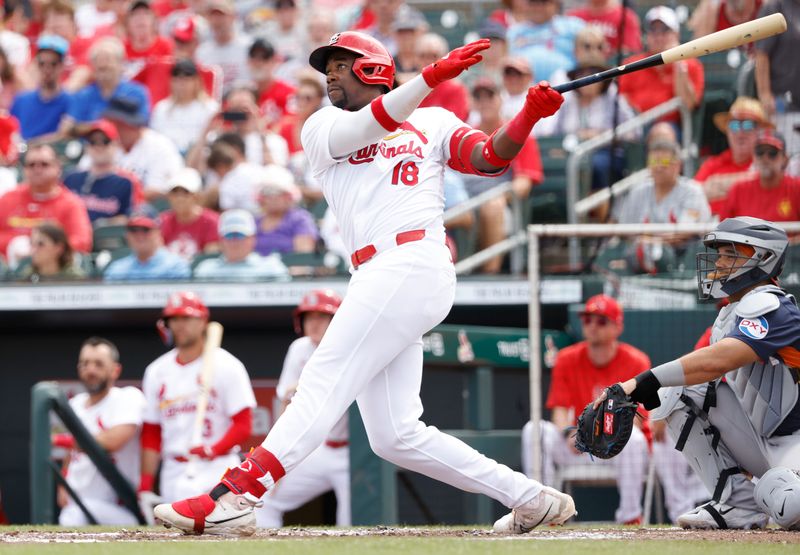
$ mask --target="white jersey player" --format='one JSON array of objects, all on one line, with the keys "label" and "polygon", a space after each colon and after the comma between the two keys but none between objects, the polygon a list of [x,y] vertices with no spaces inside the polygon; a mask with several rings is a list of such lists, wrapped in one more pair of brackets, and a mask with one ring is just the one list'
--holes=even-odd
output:
[{"label": "white jersey player", "polygon": [[143,380],[143,387],[146,403],[142,436],[142,462],[140,492],[153,490],[155,471],[161,458],[160,493],[164,500],[179,499],[197,488],[212,487],[226,469],[240,464],[239,444],[250,436],[252,427],[252,409],[257,405],[246,369],[238,359],[220,347],[214,353],[214,365],[207,406],[201,432],[202,445],[192,445],[195,425],[197,402],[201,392],[201,371],[203,360],[204,335],[209,315],[208,309],[194,293],[177,293],[170,296],[159,325],[160,330],[172,336],[175,348],[157,359],[147,367]]},{"label": "white jersey player", "polygon": [[[102,448],[108,451],[121,474],[134,485],[139,476],[139,436],[144,405],[144,398],[141,391],[132,387],[119,388],[113,385],[120,375],[119,351],[114,344],[103,338],[93,337],[86,340],[81,347],[78,363],[78,376],[87,390],[70,399],[70,405],[82,423]],[[129,510],[120,504],[117,494],[83,451],[71,451],[67,470],[66,481],[98,524],[138,525],[137,519]],[[90,519],[64,489],[59,488],[59,503],[62,507],[58,522],[64,526],[83,526],[91,523]],[[66,434],[60,434],[54,437],[54,445],[71,448],[75,445],[72,437]]]},{"label": "white jersey player", "polygon": [[[263,528],[275,528],[283,526],[283,514],[299,507],[325,492],[333,490],[337,499],[336,526],[349,526],[351,522],[350,501],[350,483],[348,418],[346,412],[332,429],[323,443],[265,495],[263,506],[256,510],[257,526]],[[277,387],[277,394],[284,408],[289,404],[296,391],[303,368],[319,344],[341,302],[341,298],[332,290],[315,290],[305,295],[294,312],[294,330],[304,336],[295,340],[289,347]]]},{"label": "white jersey player", "polygon": [[494,524],[497,531],[523,533],[541,524],[561,524],[576,512],[572,498],[491,460],[455,438],[421,422],[422,335],[444,319],[453,304],[456,276],[446,243],[442,218],[444,200],[442,180],[445,164],[463,173],[500,174],[520,151],[535,122],[556,112],[564,99],[545,82],[531,88],[521,112],[490,137],[466,125],[445,109],[417,107],[433,88],[480,61],[479,52],[489,47],[488,38],[457,48],[405,84],[393,90],[395,63],[384,46],[371,37],[355,31],[333,35],[329,44],[312,52],[309,63],[327,77],[328,95],[333,105],[316,111],[306,122],[300,136],[312,171],[338,221],[345,244],[352,252],[353,275],[345,298],[321,342],[304,369],[294,399],[263,441],[239,467],[229,470],[211,493],[154,508],[157,520],[193,533],[252,534],[256,526],[253,507],[280,478],[294,469],[321,444],[352,402],[357,400],[372,450],[388,461],[467,491],[485,494],[514,510]]}]

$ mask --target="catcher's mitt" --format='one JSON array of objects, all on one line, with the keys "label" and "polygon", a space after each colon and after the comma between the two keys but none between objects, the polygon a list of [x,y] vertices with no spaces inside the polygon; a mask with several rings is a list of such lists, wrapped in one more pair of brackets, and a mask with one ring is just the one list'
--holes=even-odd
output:
[{"label": "catcher's mitt", "polygon": [[593,403],[588,404],[578,419],[576,434],[576,448],[582,452],[587,452],[598,458],[609,459],[620,453],[627,443],[631,435],[638,406],[629,396],[625,394],[620,384],[616,384],[606,389],[607,397],[597,409],[593,409]]}]

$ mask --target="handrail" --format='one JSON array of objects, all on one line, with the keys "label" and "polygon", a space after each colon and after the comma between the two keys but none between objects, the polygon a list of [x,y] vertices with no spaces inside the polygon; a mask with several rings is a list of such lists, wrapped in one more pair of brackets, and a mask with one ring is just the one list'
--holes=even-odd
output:
[{"label": "handrail", "polygon": [[647,167],[634,172],[615,183],[610,187],[603,188],[578,201],[575,206],[575,211],[578,216],[584,216],[594,209],[610,200],[612,196],[616,197],[625,193],[636,184],[641,182],[649,173]]},{"label": "handrail", "polygon": [[[609,129],[592,138],[578,144],[571,152],[568,158],[566,171],[567,183],[567,215],[568,223],[577,224],[577,217],[576,206],[578,202],[578,192],[580,164],[583,158],[595,150],[612,142],[613,138],[635,130],[677,109],[680,110],[682,123],[682,139],[684,150],[688,151],[691,140],[691,128],[688,109],[679,97],[675,97],[618,125],[615,132]],[[569,259],[571,264],[578,264],[578,244],[576,238],[569,238]]]}]

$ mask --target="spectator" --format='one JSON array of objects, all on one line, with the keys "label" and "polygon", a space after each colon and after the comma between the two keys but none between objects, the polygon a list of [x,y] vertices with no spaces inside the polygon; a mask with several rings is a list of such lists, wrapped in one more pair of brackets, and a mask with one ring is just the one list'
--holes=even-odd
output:
[{"label": "spectator", "polygon": [[728,148],[721,153],[710,157],[701,165],[694,178],[698,182],[703,186],[713,214],[718,214],[724,204],[730,188],[732,184],[752,174],[753,155],[759,130],[772,127],[759,101],[748,97],[738,97],[727,112],[718,113],[713,116],[714,125],[727,136]]},{"label": "spectator", "polygon": [[140,60],[144,61],[155,58],[171,56],[173,49],[172,43],[167,38],[159,36],[157,17],[153,10],[150,2],[145,0],[136,0],[131,3],[124,22],[125,33],[126,37],[124,42],[127,61]]},{"label": "spectator", "polygon": [[762,0],[701,0],[693,12],[687,26],[693,31],[693,39],[721,30],[755,19],[762,5]]},{"label": "spectator", "polygon": [[[599,57],[604,62],[610,57],[611,51],[602,29],[595,24],[589,24],[582,28],[576,35],[574,54],[576,62],[574,67],[569,69],[574,69],[578,67],[582,64],[591,63],[597,63]],[[553,85],[561,84],[568,81],[567,70],[559,69],[552,74],[549,81]],[[613,87],[615,91],[616,86]]]},{"label": "spectator", "polygon": [[674,142],[658,141],[649,145],[647,163],[651,176],[632,187],[622,202],[617,205],[618,211],[613,218],[620,223],[698,223],[711,221],[710,208],[701,187],[694,181],[680,175],[681,163],[679,145]]},{"label": "spectator", "polygon": [[92,76],[92,71],[89,66],[89,52],[93,43],[100,38],[100,35],[84,36],[78,34],[78,27],[75,20],[76,14],[72,2],[68,0],[50,0],[42,6],[42,14],[43,26],[42,35],[54,35],[63,38],[69,45],[68,52],[64,59],[64,72],[62,79],[64,87],[68,92],[73,93],[88,84]]},{"label": "spectator", "polygon": [[98,120],[108,108],[111,98],[124,98],[137,106],[137,119],[145,123],[149,120],[150,105],[149,94],[146,88],[140,84],[123,79],[124,46],[117,38],[106,37],[97,41],[90,49],[90,60],[95,81],[74,94],[68,115],[72,123],[77,126],[76,135],[85,134],[88,123]]},{"label": "spectator", "polygon": [[112,10],[113,0],[96,0],[93,2],[82,3],[75,12],[75,20],[79,35],[83,37],[93,37],[99,29],[113,25],[116,21],[116,13]]},{"label": "spectator", "polygon": [[419,40],[429,29],[427,21],[419,10],[406,5],[406,9],[401,9],[392,25],[393,36],[397,47],[397,51],[394,57],[396,68],[395,80],[398,84],[402,84],[420,72],[421,68],[418,64],[417,53],[417,44]]},{"label": "spectator", "polygon": [[397,47],[392,32],[392,25],[401,9],[405,9],[406,5],[404,0],[370,0],[369,5],[370,10],[374,13],[375,18],[373,23],[367,27],[360,30],[372,36],[384,45],[392,57],[397,53]]},{"label": "spectator", "polygon": [[233,0],[210,0],[206,3],[207,17],[210,28],[211,36],[200,44],[196,53],[196,59],[201,60],[204,64],[221,66],[223,74],[223,90],[228,91],[236,81],[248,80],[247,52],[253,40],[236,29],[236,12]]},{"label": "spectator", "polygon": [[495,10],[489,15],[489,21],[494,21],[500,23],[503,27],[507,29],[515,24],[526,20],[529,6],[529,0],[502,0],[501,3],[503,7]]},{"label": "spectator", "polygon": [[175,60],[187,59],[196,60],[196,52],[199,46],[198,35],[194,18],[188,15],[176,20],[171,30],[171,36],[173,40],[174,48],[173,53]]},{"label": "spectator", "polygon": [[28,256],[30,252],[30,234],[34,227],[47,221],[57,222],[64,228],[72,248],[78,252],[85,253],[89,251],[92,243],[92,230],[86,209],[81,200],[60,183],[61,166],[55,151],[49,144],[30,145],[24,160],[24,183],[4,194],[0,199],[0,254],[4,254],[8,257],[10,243],[14,242],[12,258]]},{"label": "spectator", "polygon": [[775,222],[782,221],[800,221],[800,179],[785,174],[788,162],[785,139],[779,134],[768,129],[761,133],[757,139],[754,151],[755,155],[754,165],[758,176],[737,182],[732,186],[720,212],[720,219],[741,216],[748,216],[765,219]]},{"label": "spectator", "polygon": [[68,280],[84,278],[86,274],[76,263],[73,250],[62,227],[56,223],[46,222],[34,228],[31,233],[31,251],[30,264],[22,270],[20,277],[25,280],[35,282],[46,280]]},{"label": "spectator", "polygon": [[39,80],[38,87],[31,91],[17,94],[10,109],[11,114],[19,121],[22,138],[28,141],[35,139],[41,141],[57,140],[62,118],[68,111],[71,96],[62,89],[60,79],[64,69],[64,59],[69,47],[68,43],[57,35],[42,35],[37,42],[36,64],[38,69]]},{"label": "spectator", "polygon": [[219,252],[219,239],[217,230],[219,217],[216,212],[200,205],[199,196],[202,185],[199,173],[192,168],[183,168],[171,180],[168,197],[171,208],[161,214],[161,231],[166,247],[172,252],[179,255],[188,261],[198,254]]},{"label": "spectator", "polygon": [[24,70],[30,61],[31,50],[29,41],[26,37],[10,28],[10,20],[15,16],[16,12],[22,8],[22,2],[17,0],[5,0],[3,3],[3,15],[2,24],[0,24],[0,48],[5,53],[6,59],[5,63],[10,64],[20,71]]},{"label": "spectator", "polygon": [[[419,107],[441,107],[450,111],[460,119],[466,122],[469,114],[469,94],[467,89],[458,79],[451,79],[441,83],[420,103]],[[448,54],[449,48],[447,42],[442,36],[435,33],[427,33],[419,39],[417,46],[417,65],[419,69],[434,63]]]},{"label": "spectator", "polygon": [[257,221],[256,250],[259,254],[265,255],[273,253],[314,252],[319,233],[311,214],[297,205],[301,195],[290,172],[278,166],[272,165],[264,169],[259,189],[259,199],[261,214]]},{"label": "spectator", "polygon": [[[577,89],[571,95],[566,95],[564,103],[553,119],[545,134],[566,135],[575,135],[581,141],[585,141],[613,128],[615,123],[619,125],[634,117],[634,113],[623,97],[616,96],[611,88],[611,81],[607,80]],[[592,155],[592,177],[591,186],[592,190],[603,189],[622,178],[625,167],[625,154],[623,145],[617,145],[613,151],[608,147],[595,150]],[[588,60],[581,62],[577,68],[567,73],[568,79],[573,80],[609,69],[602,58],[598,56],[594,61]],[[639,133],[631,133],[622,138],[628,140],[634,140]]]},{"label": "spectator", "polygon": [[[501,95],[502,105],[501,112],[502,118],[506,121],[510,121],[524,106],[528,90],[532,84],[533,75],[529,64],[524,58],[518,57],[507,57],[501,62],[502,72],[502,86]],[[549,123],[546,119],[540,123],[545,126]],[[549,121],[553,121],[551,117]]]},{"label": "spectator", "polygon": [[[620,91],[631,106],[640,112],[646,111],[675,97],[680,97],[689,110],[694,110],[703,98],[704,86],[704,73],[702,64],[696,58],[650,68],[621,76],[618,82]],[[679,45],[680,22],[675,11],[665,6],[655,6],[648,11],[645,18],[647,52],[630,57],[623,62],[627,64]],[[667,115],[663,119],[674,123],[678,132],[680,117],[677,111]]]},{"label": "spectator", "polygon": [[493,80],[498,85],[502,85],[503,61],[507,56],[508,48],[506,37],[506,28],[498,22],[493,20],[486,20],[477,31],[480,37],[490,39],[491,47],[481,52],[483,59],[480,64],[471,67],[469,71],[463,73],[460,77],[466,86],[470,89],[480,77],[487,77]]},{"label": "spectator", "polygon": [[251,79],[255,84],[258,97],[257,103],[263,120],[262,124],[267,127],[274,127],[280,119],[292,110],[288,103],[296,89],[288,83],[275,77],[274,73],[280,62],[272,45],[269,41],[259,38],[253,42],[248,51],[248,69]]},{"label": "spectator", "polygon": [[274,16],[259,26],[253,33],[257,37],[269,42],[277,47],[279,57],[284,60],[299,61],[306,65],[305,46],[308,39],[307,32],[304,22],[303,12],[299,9],[295,0],[274,0]]},{"label": "spectator", "polygon": [[755,78],[758,97],[770,119],[776,118],[777,129],[789,139],[787,153],[794,154],[797,150],[794,139],[798,136],[793,127],[796,119],[795,113],[800,111],[800,72],[796,63],[798,47],[800,47],[800,5],[794,0],[775,0],[764,3],[758,14],[760,18],[775,13],[782,13],[786,18],[788,27],[786,32],[758,41],[755,47]]},{"label": "spectator", "polygon": [[[336,13],[330,9],[320,8],[309,11],[311,12],[307,14],[307,24],[308,43],[306,46],[306,50],[303,54],[303,60],[307,61],[311,52],[318,47],[328,44],[330,37],[338,31]],[[321,82],[324,82],[324,76],[320,74]]]},{"label": "spectator", "polygon": [[109,263],[104,272],[104,280],[109,281],[131,281],[187,279],[191,276],[189,264],[179,256],[168,251],[163,245],[163,240],[154,214],[144,209],[133,214],[127,224],[126,240],[132,253]]},{"label": "spectator", "polygon": [[221,239],[221,257],[204,260],[199,263],[194,272],[194,278],[201,279],[246,280],[288,278],[288,270],[277,253],[269,256],[262,256],[254,251],[256,226],[255,221],[251,213],[245,210],[234,209],[223,212],[219,221],[219,235]]},{"label": "spectator", "polygon": [[[613,466],[616,470],[617,487],[620,495],[619,505],[614,519],[621,524],[641,524],[642,514],[641,502],[648,460],[648,444],[642,429],[648,421],[637,420],[625,449],[613,459],[598,460],[576,450],[573,429],[578,413],[601,393],[607,384],[625,380],[650,368],[650,360],[646,354],[632,346],[618,340],[623,330],[623,310],[616,300],[606,295],[597,295],[588,299],[580,315],[584,340],[560,350],[556,356],[546,407],[552,411],[550,421],[541,421],[543,484],[554,486],[555,470],[573,465],[591,463]],[[532,465],[530,458],[534,450],[532,444],[532,422],[528,422],[523,429],[523,472],[530,476]]]},{"label": "spectator", "polygon": [[170,91],[170,96],[158,102],[154,107],[150,128],[170,139],[176,146],[181,153],[186,153],[213,116],[219,111],[219,104],[206,94],[196,64],[190,59],[182,59],[175,62],[171,70]]},{"label": "spectator", "polygon": [[282,119],[278,127],[280,136],[286,141],[289,154],[289,162],[288,166],[297,179],[303,199],[310,205],[322,200],[323,196],[320,186],[309,170],[307,160],[300,139],[300,133],[305,122],[312,114],[322,107],[326,94],[325,89],[316,78],[304,76],[299,81],[295,97],[296,110]]},{"label": "spectator", "polygon": [[137,190],[136,177],[116,168],[116,159],[120,150],[118,133],[115,126],[107,120],[100,120],[92,124],[86,136],[86,151],[90,166],[88,170],[72,172],[65,179],[63,184],[82,199],[93,226],[125,224],[129,215],[137,203],[143,200]]},{"label": "spectator", "polygon": [[23,76],[23,70],[11,64],[5,51],[0,46],[0,111],[8,112],[11,109],[15,96],[30,88]]},{"label": "spectator", "polygon": [[[598,26],[602,31],[611,51],[615,53],[621,48],[621,52],[627,55],[642,51],[640,23],[639,18],[635,11],[620,4],[618,0],[587,0],[585,5],[568,11],[567,14],[582,19],[588,24]],[[620,32],[624,33],[620,41]]]},{"label": "spectator", "polygon": [[[75,412],[79,420],[94,439],[108,454],[120,473],[132,483],[138,481],[140,462],[139,438],[145,401],[142,392],[134,387],[116,387],[115,382],[119,379],[122,368],[118,349],[111,341],[98,337],[90,337],[82,344],[77,365],[78,376],[86,391],[78,394],[70,400],[70,406]],[[71,435],[59,434],[53,437],[54,446],[71,448],[66,475],[67,482],[99,524],[116,525],[137,525],[137,518],[119,503],[117,493],[98,471],[87,454],[77,448]],[[65,489],[59,488],[58,503],[61,508],[59,519],[60,526],[84,526],[90,523],[75,501],[67,497]]]},{"label": "spectator", "polygon": [[148,121],[143,118],[141,106],[137,99],[125,97],[113,97],[109,103],[104,117],[112,122],[117,130],[122,148],[118,161],[120,167],[133,173],[143,185],[145,197],[148,201],[159,197],[166,193],[168,182],[183,166],[183,160],[174,143],[162,134],[146,127]]},{"label": "spectator", "polygon": [[[469,175],[460,175],[470,197],[474,197],[490,188],[498,186],[510,180],[513,188],[513,195],[520,199],[527,199],[533,185],[540,183],[544,179],[538,146],[534,137],[530,135],[522,149],[511,163],[511,171],[499,176]],[[473,101],[479,118],[475,128],[487,134],[491,134],[505,123],[501,113],[502,102],[499,91],[494,82],[488,79],[479,80],[473,87],[472,92]],[[479,210],[479,241],[481,248],[486,248],[502,240],[507,237],[510,218],[507,198],[500,196],[482,205]],[[503,257],[499,255],[485,263],[481,270],[486,273],[498,273],[501,269]]]},{"label": "spectator", "polygon": [[585,25],[584,21],[576,17],[559,15],[560,0],[537,0],[529,2],[526,12],[527,18],[510,26],[507,35],[510,56],[523,56],[528,62],[538,80],[548,80],[554,71],[561,69],[571,69],[575,63],[573,55],[576,34]]},{"label": "spectator", "polygon": [[207,182],[204,205],[211,207],[217,207],[221,210],[236,208],[244,209],[256,214],[259,209],[257,201],[257,188],[263,167],[247,162],[244,157],[244,143],[241,137],[234,133],[225,133],[212,143],[207,159],[206,165],[213,174]]}]

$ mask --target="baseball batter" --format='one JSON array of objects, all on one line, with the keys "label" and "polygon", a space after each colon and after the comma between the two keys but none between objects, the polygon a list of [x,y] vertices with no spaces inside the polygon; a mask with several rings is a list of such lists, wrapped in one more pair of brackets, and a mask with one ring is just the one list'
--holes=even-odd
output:
[{"label": "baseball batter", "polygon": [[319,446],[355,399],[358,404],[373,451],[388,461],[467,491],[485,494],[514,510],[494,524],[498,531],[522,534],[541,524],[561,524],[576,512],[572,498],[491,460],[455,438],[421,422],[422,335],[444,319],[453,304],[456,277],[444,235],[442,175],[445,165],[465,173],[500,174],[522,147],[535,122],[556,112],[564,99],[545,82],[531,88],[519,114],[489,137],[458,120],[452,113],[440,108],[417,109],[420,102],[439,84],[453,78],[481,60],[479,53],[490,45],[486,38],[456,49],[401,86],[393,89],[395,64],[385,47],[372,37],[355,31],[333,35],[329,44],[314,51],[310,57],[310,65],[326,75],[330,106],[320,109],[307,120],[300,135],[311,169],[339,223],[344,244],[351,250],[352,278],[345,298],[320,343],[303,370],[294,399],[263,442],[241,465],[228,471],[211,493],[156,507],[154,516],[166,524],[193,533],[251,534],[255,526],[254,505],[281,479]]},{"label": "baseball batter", "polygon": [[[626,394],[650,407],[660,406],[650,414],[655,419],[666,419],[669,433],[707,488],[713,500],[677,518],[684,528],[763,528],[770,518],[786,529],[800,529],[800,411],[798,377],[800,362],[800,312],[793,297],[779,287],[777,280],[783,270],[788,244],[787,234],[771,222],[749,217],[724,219],[704,240],[706,252],[698,255],[698,282],[700,299],[729,298],[730,304],[721,309],[713,327],[710,345],[645,372],[621,384]],[[605,393],[594,404],[598,407]]]},{"label": "baseball batter", "polygon": [[[283,514],[299,507],[321,494],[333,489],[337,500],[336,525],[341,526],[351,525],[350,504],[350,477],[348,439],[348,420],[346,412],[335,425],[323,443],[278,484],[266,493],[263,506],[256,510],[257,526],[264,528],[275,528],[283,526]],[[303,335],[291,344],[287,353],[277,387],[277,394],[284,408],[288,406],[295,393],[304,366],[318,346],[341,302],[341,298],[332,290],[315,290],[305,295],[294,312],[294,326],[297,333]]]},{"label": "baseball batter", "polygon": [[[103,338],[91,337],[82,344],[77,365],[78,375],[86,390],[70,399],[70,405],[82,423],[101,447],[108,451],[121,474],[134,484],[139,475],[139,439],[144,401],[141,391],[133,387],[120,388],[113,385],[120,375],[119,351],[114,344]],[[138,525],[137,519],[128,509],[121,505],[115,492],[84,452],[72,450],[69,457],[66,480],[98,524]],[[88,518],[66,491],[59,489],[59,504],[62,508],[58,522],[63,526],[83,526],[91,523]],[[61,447],[74,448],[75,442],[71,435],[59,434],[54,437],[54,444]]]},{"label": "baseball batter", "polygon": [[201,392],[201,372],[205,331],[210,312],[197,295],[186,292],[170,295],[158,327],[176,347],[157,359],[146,368],[143,380],[143,387],[146,404],[143,421],[141,475],[139,491],[152,491],[154,484],[154,475],[161,459],[160,492],[162,499],[169,501],[179,499],[200,488],[211,488],[227,468],[239,465],[238,445],[249,437],[252,429],[252,409],[257,405],[246,369],[238,359],[222,348],[216,349],[209,396],[201,434],[202,445],[192,445],[198,399]]}]

